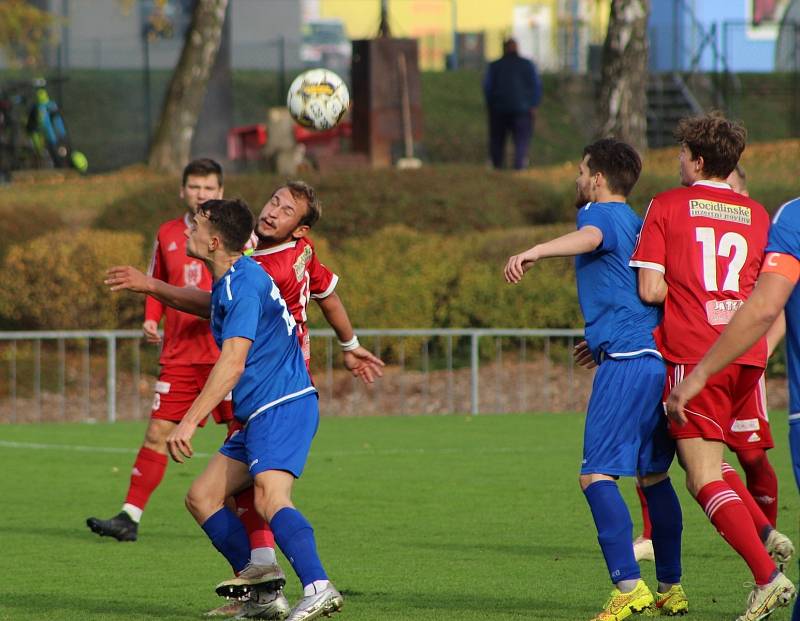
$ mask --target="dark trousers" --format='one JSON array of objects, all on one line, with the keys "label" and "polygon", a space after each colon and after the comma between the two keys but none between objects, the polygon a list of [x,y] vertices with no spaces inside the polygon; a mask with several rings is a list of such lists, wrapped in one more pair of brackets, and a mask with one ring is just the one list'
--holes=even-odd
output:
[{"label": "dark trousers", "polygon": [[519,170],[525,168],[528,162],[528,151],[533,133],[533,113],[529,112],[517,113],[501,113],[489,111],[489,148],[491,160],[494,167],[499,169],[504,167],[504,152],[507,135],[510,131],[514,145],[514,168]]}]

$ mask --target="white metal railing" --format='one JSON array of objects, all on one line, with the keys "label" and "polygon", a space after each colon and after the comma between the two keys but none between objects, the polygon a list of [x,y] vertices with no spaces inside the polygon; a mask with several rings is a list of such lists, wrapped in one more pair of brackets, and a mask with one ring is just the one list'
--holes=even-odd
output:
[{"label": "white metal railing", "polygon": [[[438,413],[559,409],[583,408],[582,395],[588,393],[589,373],[575,379],[571,350],[583,330],[554,329],[357,329],[363,345],[388,355],[387,376],[367,392],[344,371],[334,366],[335,334],[330,330],[311,330],[313,371],[322,399],[322,410],[331,413],[387,412],[414,413],[429,411]],[[7,422],[98,418],[92,414],[104,401],[105,417],[109,422],[117,421],[121,397],[127,405],[127,419],[145,416],[144,406],[153,386],[143,380],[157,375],[157,349],[150,348],[143,366],[141,330],[67,330],[63,331],[0,331],[0,419]],[[123,349],[130,353],[128,364],[119,364]],[[319,340],[325,341],[325,356],[320,356]],[[30,388],[25,396],[23,387],[29,377]],[[562,390],[552,390],[551,383]]]}]

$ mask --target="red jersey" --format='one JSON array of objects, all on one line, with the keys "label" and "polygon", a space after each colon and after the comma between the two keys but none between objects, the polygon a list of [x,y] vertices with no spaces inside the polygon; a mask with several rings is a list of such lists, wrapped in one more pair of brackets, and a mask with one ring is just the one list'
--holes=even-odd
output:
[{"label": "red jersey", "polygon": [[[663,319],[656,332],[656,339],[665,358],[673,363],[694,364],[700,360],[750,294],[755,284],[763,258],[769,227],[769,216],[761,204],[731,190],[727,184],[701,181],[690,187],[673,189],[655,196],[650,203],[630,265],[634,267],[654,269],[664,274],[668,290],[664,305]],[[766,342],[762,338],[755,346],[735,361],[739,364],[764,367],[766,363]]]},{"label": "red jersey", "polygon": [[305,360],[310,360],[310,346],[308,333],[306,309],[310,298],[322,299],[332,294],[338,282],[338,276],[319,261],[310,238],[304,237],[264,250],[257,250],[250,256],[259,263],[275,282],[296,322],[298,336]]},{"label": "red jersey", "polygon": [[[212,336],[209,321],[165,306],[157,300],[148,296],[145,303],[145,320],[153,320],[157,322],[166,314],[160,365],[170,365],[214,364],[220,355]],[[161,224],[157,234],[148,274],[169,284],[181,287],[195,287],[209,292],[212,284],[212,277],[203,263],[186,255],[186,239],[184,232],[188,225],[187,215]]]}]

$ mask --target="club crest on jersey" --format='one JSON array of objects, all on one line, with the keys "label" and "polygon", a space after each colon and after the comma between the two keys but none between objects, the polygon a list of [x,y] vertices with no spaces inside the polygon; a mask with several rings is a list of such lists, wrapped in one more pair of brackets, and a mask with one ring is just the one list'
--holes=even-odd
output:
[{"label": "club crest on jersey", "polygon": [[304,250],[298,257],[293,266],[296,279],[298,282],[302,281],[304,274],[306,270],[306,266],[312,257],[313,252],[310,246],[305,246]]},{"label": "club crest on jersey", "polygon": [[202,265],[198,262],[194,261],[184,265],[184,286],[191,287],[196,287],[200,284],[202,277]]},{"label": "club crest on jersey", "polygon": [[751,209],[744,206],[724,203],[710,200],[700,199],[693,199],[689,201],[689,213],[691,217],[704,217],[718,220],[722,220],[747,225],[751,225]]}]

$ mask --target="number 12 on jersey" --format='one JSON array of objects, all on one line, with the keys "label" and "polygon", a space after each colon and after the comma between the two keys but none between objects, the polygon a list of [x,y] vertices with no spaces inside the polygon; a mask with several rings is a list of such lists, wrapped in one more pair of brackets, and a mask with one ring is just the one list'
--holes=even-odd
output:
[{"label": "number 12 on jersey", "polygon": [[748,246],[747,239],[739,233],[729,231],[722,235],[717,246],[716,237],[716,231],[711,227],[696,227],[696,241],[700,243],[702,248],[702,266],[704,287],[708,291],[718,291],[717,257],[725,257],[730,259],[722,287],[722,291],[739,291],[739,277],[748,255]]}]

